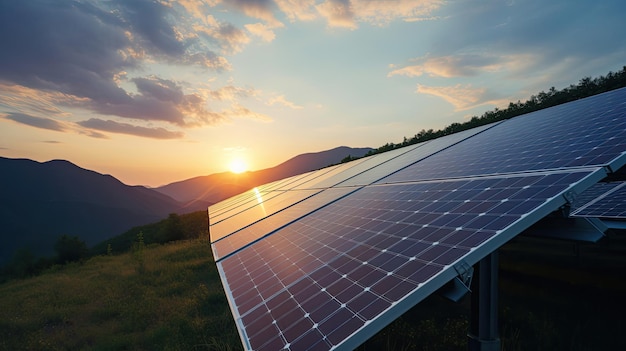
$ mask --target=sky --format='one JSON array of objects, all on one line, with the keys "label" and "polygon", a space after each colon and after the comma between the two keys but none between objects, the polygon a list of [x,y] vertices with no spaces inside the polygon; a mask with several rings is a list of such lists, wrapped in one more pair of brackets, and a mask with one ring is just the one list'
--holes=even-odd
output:
[{"label": "sky", "polygon": [[470,118],[552,88],[562,89],[586,77],[594,77],[621,70],[626,64],[626,1],[555,1],[372,0],[73,0],[0,0],[0,157],[40,160],[65,159],[87,169],[112,175],[128,185],[158,186],[202,175],[228,171],[231,162],[245,163],[250,171],[272,167],[302,153],[323,151],[340,146],[375,148],[416,134],[423,129],[438,129]]}]

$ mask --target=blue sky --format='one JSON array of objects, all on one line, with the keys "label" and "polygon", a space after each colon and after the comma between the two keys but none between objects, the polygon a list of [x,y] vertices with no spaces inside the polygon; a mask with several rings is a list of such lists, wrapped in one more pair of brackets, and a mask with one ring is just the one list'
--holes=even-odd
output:
[{"label": "blue sky", "polygon": [[415,0],[381,1],[315,0],[194,0],[176,1],[114,0],[108,1],[0,0],[0,156],[40,160],[66,159],[82,167],[113,175],[127,184],[157,185],[227,170],[230,162],[239,157],[252,169],[268,168],[301,153],[320,151],[339,146],[376,147],[412,136],[422,129],[437,129],[527,97],[554,86],[559,89],[578,82],[582,77],[596,77],[626,66],[626,4],[622,1],[464,1]]}]

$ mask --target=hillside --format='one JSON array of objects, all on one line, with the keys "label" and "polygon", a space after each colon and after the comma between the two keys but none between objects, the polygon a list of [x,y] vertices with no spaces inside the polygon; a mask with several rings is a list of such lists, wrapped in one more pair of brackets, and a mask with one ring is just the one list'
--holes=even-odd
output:
[{"label": "hillside", "polygon": [[0,233],[0,267],[11,260],[18,249],[26,249],[36,256],[52,256],[54,244],[58,237],[65,234],[78,237],[90,247],[136,226],[161,220],[171,213],[187,213],[206,209],[208,205],[261,184],[338,163],[348,155],[362,156],[373,149],[340,147],[326,151],[299,155],[277,166],[263,170],[241,174],[223,173],[189,179],[152,190],[142,186],[127,186],[112,176],[84,169],[67,161],[54,160],[43,163],[25,159],[12,159],[0,157],[0,219],[3,229]]},{"label": "hillside", "polygon": [[160,219],[173,212],[181,212],[183,208],[180,203],[156,191],[139,186],[128,186],[109,175],[104,175],[81,168],[67,161],[55,160],[42,163],[24,159],[0,158],[0,222],[3,228],[0,234],[0,265],[10,259],[16,249],[27,248],[36,255],[50,255],[55,241],[61,234],[77,235],[89,245],[91,245],[118,234],[131,227]]},{"label": "hillside", "polygon": [[77,264],[56,268],[36,277],[13,281],[0,285],[0,350],[237,350],[238,339],[214,262],[212,260],[208,242],[204,240],[191,240],[167,245],[147,247],[140,253],[93,257],[83,264]]},{"label": "hillside", "polygon": [[[0,283],[0,350],[33,350],[37,349],[64,350],[164,350],[240,350],[241,346],[205,233],[199,240],[190,240],[161,245],[150,245],[139,251],[93,257],[82,264],[55,267],[36,277]],[[626,346],[624,338],[619,336],[624,309],[622,299],[626,287],[623,281],[615,278],[625,267],[623,255],[626,244],[623,236],[608,245],[581,245],[578,255],[571,250],[571,243],[541,239],[519,238],[504,246],[501,255],[501,336],[505,350],[620,350]],[[373,350],[466,350],[469,303],[469,298],[453,303],[435,294],[426,299],[356,350],[362,351]]]},{"label": "hillside", "polygon": [[322,168],[339,163],[348,156],[361,157],[372,151],[372,148],[352,148],[343,146],[325,151],[298,155],[274,167],[262,170],[237,174],[227,172],[197,177],[169,184],[154,189],[195,209],[197,201],[215,203],[259,185]]}]

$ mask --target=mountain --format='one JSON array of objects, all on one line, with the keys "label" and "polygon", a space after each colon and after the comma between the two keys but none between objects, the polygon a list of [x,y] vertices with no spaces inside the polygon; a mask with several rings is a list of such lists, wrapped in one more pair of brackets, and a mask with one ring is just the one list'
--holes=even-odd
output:
[{"label": "mountain", "polygon": [[372,149],[339,147],[328,151],[299,155],[273,168],[241,174],[223,173],[194,178],[153,189],[140,186],[128,186],[113,177],[81,168],[67,161],[55,160],[42,163],[26,159],[12,159],[0,157],[0,266],[10,261],[18,249],[27,248],[37,256],[50,256],[54,254],[53,247],[58,237],[65,234],[78,237],[90,246],[126,231],[133,227],[157,221],[167,217],[171,213],[187,213],[205,209],[211,204],[261,184],[321,168],[339,162],[348,155],[362,156]]},{"label": "mountain", "polygon": [[159,192],[140,186],[128,186],[111,176],[101,174],[81,168],[67,161],[55,160],[42,163],[25,159],[0,158],[0,265],[10,260],[17,249],[27,248],[36,255],[52,255],[54,243],[59,236],[64,234],[77,236],[89,245],[95,244],[135,226],[162,219],[170,213],[184,211],[183,205],[173,199]]},{"label": "mountain", "polygon": [[361,157],[373,149],[369,148],[353,148],[343,146],[320,152],[302,154],[294,157],[274,167],[258,171],[235,174],[228,172],[214,174],[206,176],[201,176],[169,184],[153,189],[159,192],[179,201],[190,207],[196,207],[196,203],[215,203],[259,185],[322,168],[330,165],[340,163],[346,156]]}]

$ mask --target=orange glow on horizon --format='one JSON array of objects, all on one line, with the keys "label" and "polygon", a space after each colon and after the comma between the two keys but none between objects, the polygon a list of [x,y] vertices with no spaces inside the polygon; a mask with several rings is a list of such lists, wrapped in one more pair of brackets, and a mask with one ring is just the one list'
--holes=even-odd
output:
[{"label": "orange glow on horizon", "polygon": [[232,160],[229,164],[229,168],[230,172],[237,174],[239,174],[247,171],[248,170],[248,166],[245,160],[244,160],[240,158],[237,158]]}]

